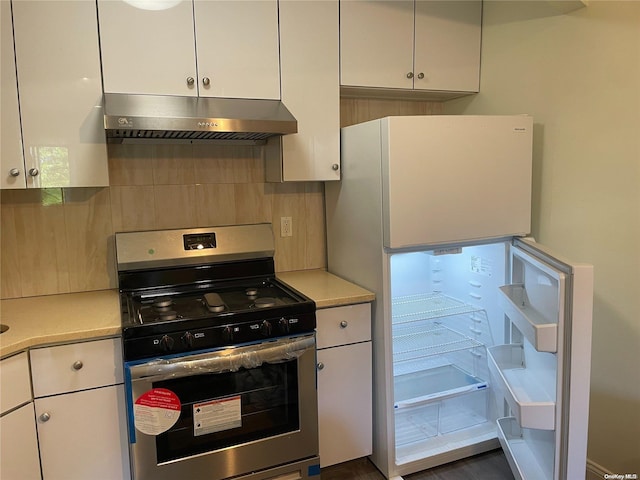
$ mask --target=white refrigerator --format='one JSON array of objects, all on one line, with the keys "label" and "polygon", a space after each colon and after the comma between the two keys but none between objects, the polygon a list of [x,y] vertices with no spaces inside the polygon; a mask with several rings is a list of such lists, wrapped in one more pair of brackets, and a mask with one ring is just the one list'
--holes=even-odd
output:
[{"label": "white refrigerator", "polygon": [[586,461],[593,284],[592,267],[562,259],[530,238],[533,119],[528,116],[453,116],[387,117],[341,129],[342,181],[325,185],[328,259],[328,270],[371,290],[377,295],[373,312],[373,463],[391,479],[502,446],[515,478],[533,480],[585,478]]}]

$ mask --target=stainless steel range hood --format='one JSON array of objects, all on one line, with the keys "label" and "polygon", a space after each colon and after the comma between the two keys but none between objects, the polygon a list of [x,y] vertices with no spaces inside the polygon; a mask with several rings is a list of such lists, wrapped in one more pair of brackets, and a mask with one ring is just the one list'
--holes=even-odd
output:
[{"label": "stainless steel range hood", "polygon": [[297,133],[297,122],[281,101],[275,100],[240,99],[124,94],[106,93],[104,97],[104,118],[107,141],[113,143],[162,142],[184,143],[207,142],[250,144],[256,145],[264,144],[270,136]]}]

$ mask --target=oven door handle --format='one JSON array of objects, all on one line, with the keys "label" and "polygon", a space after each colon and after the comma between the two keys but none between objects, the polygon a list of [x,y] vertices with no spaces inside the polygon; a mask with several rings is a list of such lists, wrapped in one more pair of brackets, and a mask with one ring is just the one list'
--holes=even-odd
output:
[{"label": "oven door handle", "polygon": [[315,334],[286,338],[255,344],[229,348],[191,355],[152,360],[141,364],[127,364],[126,368],[132,382],[143,380],[152,382],[177,378],[206,374],[232,372],[236,371],[243,367],[248,369],[258,367],[264,363],[281,363],[299,358],[306,350],[315,349]]}]

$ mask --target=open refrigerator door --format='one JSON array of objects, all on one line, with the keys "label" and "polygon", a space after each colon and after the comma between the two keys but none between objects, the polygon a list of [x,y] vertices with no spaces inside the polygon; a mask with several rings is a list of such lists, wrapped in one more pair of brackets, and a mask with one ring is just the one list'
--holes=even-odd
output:
[{"label": "open refrigerator door", "polygon": [[390,276],[390,322],[392,386],[394,473],[402,475],[496,447],[499,441],[516,479],[529,480],[583,478],[586,461],[586,431],[588,408],[592,289],[592,267],[560,260],[531,239],[511,238],[496,242],[393,253],[389,254]]},{"label": "open refrigerator door", "polygon": [[497,420],[499,440],[516,479],[533,480],[540,478],[554,479],[585,478],[589,396],[593,279],[593,266],[574,264],[560,259],[543,247],[529,240],[515,240],[510,249],[510,284],[500,287],[499,303],[505,315],[509,343],[488,348],[489,379],[498,404],[502,403],[507,415]]}]

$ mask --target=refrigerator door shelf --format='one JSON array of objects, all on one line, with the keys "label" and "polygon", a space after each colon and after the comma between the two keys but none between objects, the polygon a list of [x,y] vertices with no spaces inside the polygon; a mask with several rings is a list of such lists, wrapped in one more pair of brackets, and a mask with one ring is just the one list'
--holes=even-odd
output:
[{"label": "refrigerator door shelf", "polygon": [[555,429],[555,385],[546,385],[542,383],[539,375],[526,367],[523,345],[513,344],[508,344],[487,348],[489,369],[491,383],[500,394],[504,396],[520,426],[524,428],[551,430]]},{"label": "refrigerator door shelf", "polygon": [[[513,474],[516,480],[541,479],[549,479],[553,478],[553,462],[546,465],[541,465],[539,461],[543,456],[532,448],[533,442],[527,442],[526,433],[518,424],[517,420],[513,417],[506,417],[497,419],[498,433],[498,437],[506,458],[511,468]],[[553,458],[553,452],[545,452],[549,457]]]},{"label": "refrigerator door shelf", "polygon": [[[550,322],[534,308],[530,304],[525,287],[521,284],[500,286],[499,304],[503,311],[511,321],[527,339],[537,351],[555,353],[557,350],[557,330],[558,320]],[[558,315],[562,315],[562,310]]]}]

